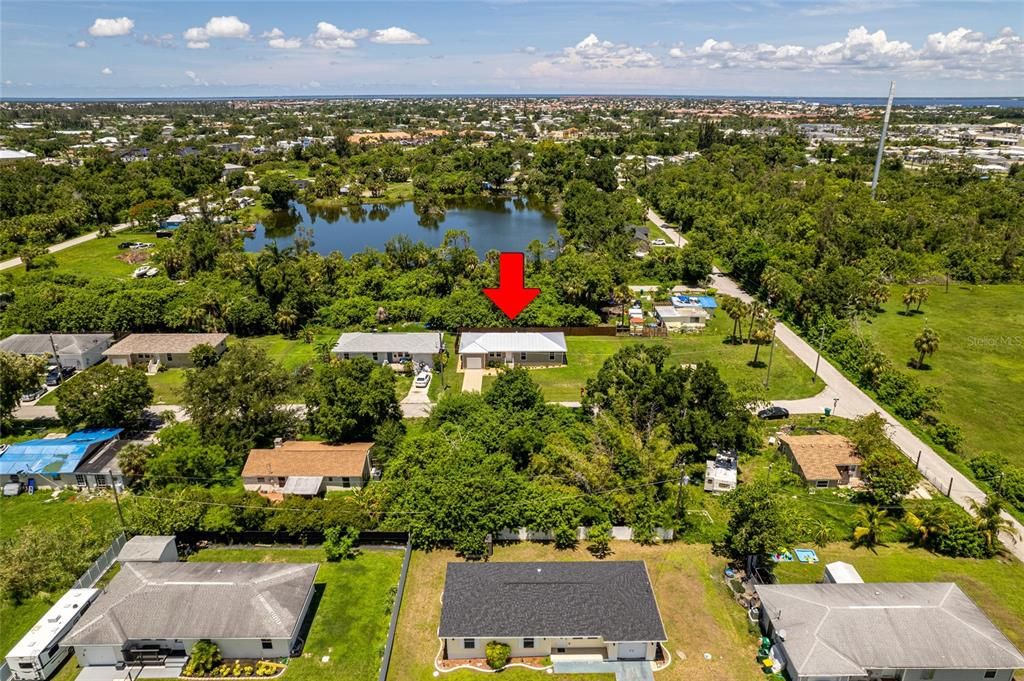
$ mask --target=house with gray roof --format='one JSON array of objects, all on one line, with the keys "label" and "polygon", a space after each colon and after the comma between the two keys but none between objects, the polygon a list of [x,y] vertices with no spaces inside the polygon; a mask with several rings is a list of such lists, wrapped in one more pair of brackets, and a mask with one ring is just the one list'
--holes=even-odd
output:
[{"label": "house with gray roof", "polygon": [[73,647],[80,667],[114,667],[118,665],[145,662],[147,668],[182,666],[196,642],[205,639],[216,643],[225,659],[272,659],[294,655],[301,644],[299,634],[313,596],[317,564],[162,562],[126,562],[60,644]]},{"label": "house with gray roof", "polygon": [[534,332],[524,331],[502,332],[472,332],[466,331],[461,334],[458,351],[463,369],[483,369],[491,365],[497,365],[509,367],[522,366],[560,366],[567,363],[567,345],[563,332]]},{"label": "house with gray roof", "polygon": [[598,657],[605,660],[656,660],[667,637],[645,563],[641,561],[609,561],[605,562],[566,562],[448,563],[438,633],[447,659],[484,658],[487,643],[496,641],[510,645],[512,657],[551,657],[556,661],[564,656]]},{"label": "house with gray roof", "polygon": [[113,339],[113,334],[14,334],[0,341],[0,351],[9,352],[24,356],[36,356],[53,358],[52,364],[83,370],[100,362],[103,358],[103,353],[110,345]]},{"label": "house with gray roof", "polygon": [[129,335],[102,352],[113,365],[128,367],[143,366],[155,371],[160,365],[168,368],[189,368],[193,366],[191,355],[191,351],[200,345],[209,345],[219,355],[226,351],[227,333],[138,333]]},{"label": "house with gray roof", "polygon": [[761,626],[770,635],[792,681],[896,680],[901,681],[953,681],[1012,680],[1015,669],[1024,668],[1024,657],[962,590],[954,583],[826,583],[816,584],[760,585],[755,588],[761,601]]},{"label": "house with gray roof", "polygon": [[413,362],[433,367],[435,358],[443,349],[442,335],[438,332],[377,333],[352,332],[342,334],[331,353],[339,359],[352,359],[356,357],[366,357],[377,363],[398,364]]}]

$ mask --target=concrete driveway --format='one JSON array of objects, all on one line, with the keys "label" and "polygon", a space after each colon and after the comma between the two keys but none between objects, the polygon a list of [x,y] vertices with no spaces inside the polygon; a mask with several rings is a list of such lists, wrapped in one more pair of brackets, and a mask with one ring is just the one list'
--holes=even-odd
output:
[{"label": "concrete driveway", "polygon": [[617,681],[655,681],[650,661],[631,661],[575,660],[553,659],[554,672],[558,674],[607,674],[614,673]]},{"label": "concrete driveway", "polygon": [[487,370],[483,369],[466,369],[463,373],[464,375],[462,389],[463,392],[473,392],[477,393],[481,392],[483,378],[486,374]]},{"label": "concrete driveway", "polygon": [[[406,397],[401,400],[400,407],[404,418],[425,418],[429,415],[432,405],[428,393],[428,387],[419,388],[412,386]],[[431,380],[437,380],[435,375]]]}]

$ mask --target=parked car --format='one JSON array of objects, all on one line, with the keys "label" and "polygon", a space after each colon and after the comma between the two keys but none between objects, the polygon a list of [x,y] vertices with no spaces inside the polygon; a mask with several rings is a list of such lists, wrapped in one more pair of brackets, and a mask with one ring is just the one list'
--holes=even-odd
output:
[{"label": "parked car", "polygon": [[757,412],[757,417],[762,420],[774,420],[785,419],[789,417],[789,413],[788,410],[782,407],[773,405]]},{"label": "parked car", "polygon": [[134,242],[129,242],[125,241],[127,242],[120,242],[118,245],[118,249],[122,250],[131,248],[133,243]]},{"label": "parked car", "polygon": [[54,366],[49,368],[45,381],[46,386],[55,386],[60,384],[65,379],[73,375],[77,370],[73,367],[62,367]]},{"label": "parked car", "polygon": [[21,402],[34,402],[47,393],[46,387],[42,386],[38,386],[36,389],[28,391],[21,396]]},{"label": "parked car", "polygon": [[154,243],[140,242],[132,242],[129,247],[134,250],[146,249],[154,246]]},{"label": "parked car", "polygon": [[430,372],[424,371],[417,375],[414,381],[414,387],[419,388],[424,388],[428,386],[432,376]]},{"label": "parked car", "polygon": [[667,244],[665,240],[660,238],[656,238],[651,241],[652,246],[666,246]]}]

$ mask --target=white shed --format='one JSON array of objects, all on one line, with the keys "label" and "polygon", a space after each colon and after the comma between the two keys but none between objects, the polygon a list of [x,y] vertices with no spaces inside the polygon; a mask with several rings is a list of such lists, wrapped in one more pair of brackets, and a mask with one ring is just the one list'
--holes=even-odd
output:
[{"label": "white shed", "polygon": [[823,581],[824,583],[841,584],[858,584],[865,583],[853,565],[845,562],[838,561],[826,564]]},{"label": "white shed", "polygon": [[178,560],[178,555],[175,542],[175,536],[151,536],[139,535],[132,538],[125,543],[118,555],[117,560],[122,563],[127,562],[174,562]]}]

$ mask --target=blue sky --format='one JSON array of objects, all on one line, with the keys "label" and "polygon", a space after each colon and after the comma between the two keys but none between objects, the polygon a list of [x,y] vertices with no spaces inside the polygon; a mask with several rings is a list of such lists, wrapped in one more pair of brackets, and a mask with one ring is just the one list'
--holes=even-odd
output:
[{"label": "blue sky", "polygon": [[7,97],[97,97],[495,93],[619,93],[883,96],[891,79],[902,96],[1024,96],[1024,3],[995,1],[823,0],[819,2],[549,2],[518,0],[487,2],[251,2],[67,2],[4,0],[0,28],[0,92]]}]

